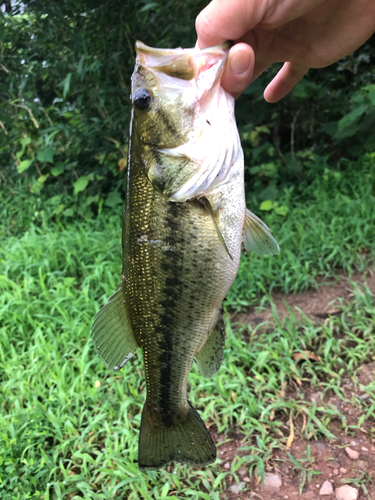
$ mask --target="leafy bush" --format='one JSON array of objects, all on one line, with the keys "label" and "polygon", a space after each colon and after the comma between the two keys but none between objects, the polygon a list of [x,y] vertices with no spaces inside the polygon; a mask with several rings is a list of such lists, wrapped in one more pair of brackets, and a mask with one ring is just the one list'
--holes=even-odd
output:
[{"label": "leafy bush", "polygon": [[[140,39],[152,45],[170,46],[182,44],[187,46],[194,44],[194,18],[204,5],[200,1],[154,3],[139,1],[59,1],[13,3],[9,13],[2,16],[0,31],[1,74],[0,85],[0,114],[1,118],[0,143],[1,162],[6,167],[2,171],[2,183],[13,184],[20,175],[26,188],[34,197],[43,193],[45,198],[62,195],[54,210],[55,215],[75,216],[74,203],[83,191],[85,205],[95,205],[97,211],[103,204],[113,206],[121,203],[125,186],[124,177],[127,161],[127,143],[129,123],[129,83],[134,64],[134,41]],[[183,25],[175,23],[175,11],[182,7],[185,13]]]},{"label": "leafy bush", "polygon": [[[204,0],[155,2],[150,0],[118,1],[29,0],[24,2],[7,2],[7,12],[0,14],[0,98],[0,127],[1,189],[23,190],[36,199],[48,200],[48,207],[56,221],[74,217],[93,217],[105,207],[119,206],[124,198],[129,116],[129,83],[134,63],[134,43],[138,38],[150,45],[164,47],[191,46],[195,43],[194,19],[204,5]],[[263,100],[263,90],[276,71],[275,66],[269,69],[245,91],[237,115],[245,155],[247,188],[251,195],[273,207],[287,183],[297,184],[310,178],[309,170],[319,161],[328,169],[334,168],[341,157],[355,160],[374,149],[373,129],[375,117],[375,37],[354,54],[323,70],[312,70],[287,98],[272,106]]]}]

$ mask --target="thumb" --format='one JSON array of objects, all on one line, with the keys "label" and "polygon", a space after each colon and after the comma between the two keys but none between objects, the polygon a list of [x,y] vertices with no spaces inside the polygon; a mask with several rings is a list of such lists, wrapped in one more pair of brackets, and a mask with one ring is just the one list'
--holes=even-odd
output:
[{"label": "thumb", "polygon": [[222,87],[236,98],[242,93],[252,80],[254,68],[254,52],[251,46],[244,43],[238,43],[231,48],[228,55],[228,61],[221,82]]}]

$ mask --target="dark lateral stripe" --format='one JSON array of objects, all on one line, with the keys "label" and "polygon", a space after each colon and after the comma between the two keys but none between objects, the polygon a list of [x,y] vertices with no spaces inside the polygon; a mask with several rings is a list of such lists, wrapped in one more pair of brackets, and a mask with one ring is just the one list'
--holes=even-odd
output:
[{"label": "dark lateral stripe", "polygon": [[183,254],[181,250],[177,250],[176,243],[181,243],[181,230],[178,220],[179,206],[175,203],[170,202],[168,208],[167,214],[164,220],[169,233],[167,238],[173,250],[165,253],[161,264],[163,269],[169,273],[165,283],[165,287],[163,291],[165,298],[161,303],[164,311],[160,318],[160,337],[159,344],[160,354],[159,359],[161,368],[160,373],[160,390],[158,400],[158,406],[165,425],[172,425],[172,421],[169,413],[169,409],[171,397],[171,389],[174,382],[172,379],[172,367],[173,359],[172,352],[174,345],[174,341],[176,322],[176,312],[181,296],[183,287],[183,283],[181,279],[183,259]]}]

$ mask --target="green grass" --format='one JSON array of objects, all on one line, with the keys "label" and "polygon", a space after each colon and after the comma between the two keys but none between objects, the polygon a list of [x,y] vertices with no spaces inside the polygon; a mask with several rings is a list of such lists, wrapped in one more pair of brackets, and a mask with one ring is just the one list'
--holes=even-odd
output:
[{"label": "green grass", "polygon": [[317,287],[317,279],[336,277],[339,269],[347,273],[366,270],[369,262],[375,260],[375,156],[368,158],[363,165],[349,164],[346,171],[329,171],[315,177],[311,183],[304,182],[298,189],[294,188],[288,189],[278,203],[289,209],[286,217],[278,215],[274,212],[269,214],[259,211],[249,203],[248,207],[263,219],[271,229],[280,246],[280,255],[271,257],[252,254],[243,259],[236,279],[228,295],[228,306],[235,310],[250,304],[258,297],[260,291],[266,294],[271,290],[276,288],[287,293],[294,293]]},{"label": "green grass", "polygon": [[[354,375],[357,366],[373,358],[375,349],[375,303],[370,291],[354,288],[353,304],[343,306],[343,313],[321,326],[315,326],[306,318],[298,323],[293,316],[281,323],[275,315],[276,328],[251,330],[245,325],[234,325],[226,318],[227,339],[223,366],[212,379],[203,379],[195,366],[189,378],[189,398],[207,423],[222,436],[234,429],[244,436],[244,457],[235,458],[229,471],[223,472],[218,464],[198,470],[178,465],[167,470],[140,473],[136,464],[140,415],[145,396],[143,368],[139,353],[117,374],[109,372],[98,359],[91,343],[89,329],[94,315],[115,288],[120,272],[120,217],[105,215],[96,220],[62,226],[47,224],[20,231],[21,226],[3,235],[0,251],[0,383],[0,497],[5,500],[44,499],[111,499],[115,497],[131,499],[220,499],[228,481],[236,478],[236,471],[242,464],[261,474],[272,451],[285,446],[289,432],[287,420],[303,413],[306,417],[304,438],[333,437],[328,426],[333,419],[338,419],[346,433],[353,431],[333,404],[313,404],[300,398],[286,398],[281,390],[290,384],[319,386],[320,391],[332,390],[344,398],[340,387],[342,378]],[[284,290],[298,290],[314,284],[315,277],[333,275],[338,267],[347,270],[364,270],[374,251],[374,199],[369,189],[369,180],[353,176],[352,184],[344,177],[335,187],[323,180],[306,188],[305,202],[289,193],[282,202],[290,207],[288,215],[280,221],[275,214],[268,218],[281,245],[282,255],[276,258],[254,257],[243,260],[239,275],[227,301],[232,310],[256,300],[256,296],[277,286]],[[375,388],[373,384],[363,389],[370,397],[353,402],[362,409],[362,424],[373,415],[375,407]],[[320,361],[294,360],[292,355],[309,349],[320,356]]]}]

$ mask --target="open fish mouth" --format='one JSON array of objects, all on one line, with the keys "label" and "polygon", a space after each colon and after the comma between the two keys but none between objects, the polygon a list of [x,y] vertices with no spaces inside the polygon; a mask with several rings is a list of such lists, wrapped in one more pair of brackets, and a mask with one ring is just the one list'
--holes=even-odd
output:
[{"label": "open fish mouth", "polygon": [[231,44],[227,42],[221,45],[204,49],[195,48],[185,49],[181,48],[173,49],[162,49],[150,47],[139,41],[135,45],[137,54],[136,63],[140,64],[148,69],[163,73],[185,80],[191,80],[197,77],[199,73],[211,67],[219,61],[224,67],[227,55]]},{"label": "open fish mouth", "polygon": [[134,97],[137,90],[145,88],[149,90],[152,95],[165,99],[171,99],[174,93],[184,95],[184,101],[190,98],[190,104],[192,108],[199,106],[203,107],[217,91],[227,62],[227,57],[231,43],[227,42],[221,45],[200,50],[198,47],[186,49],[181,48],[173,49],[162,49],[150,47],[137,40],[135,45],[136,51],[135,69],[132,78],[132,96]]}]

